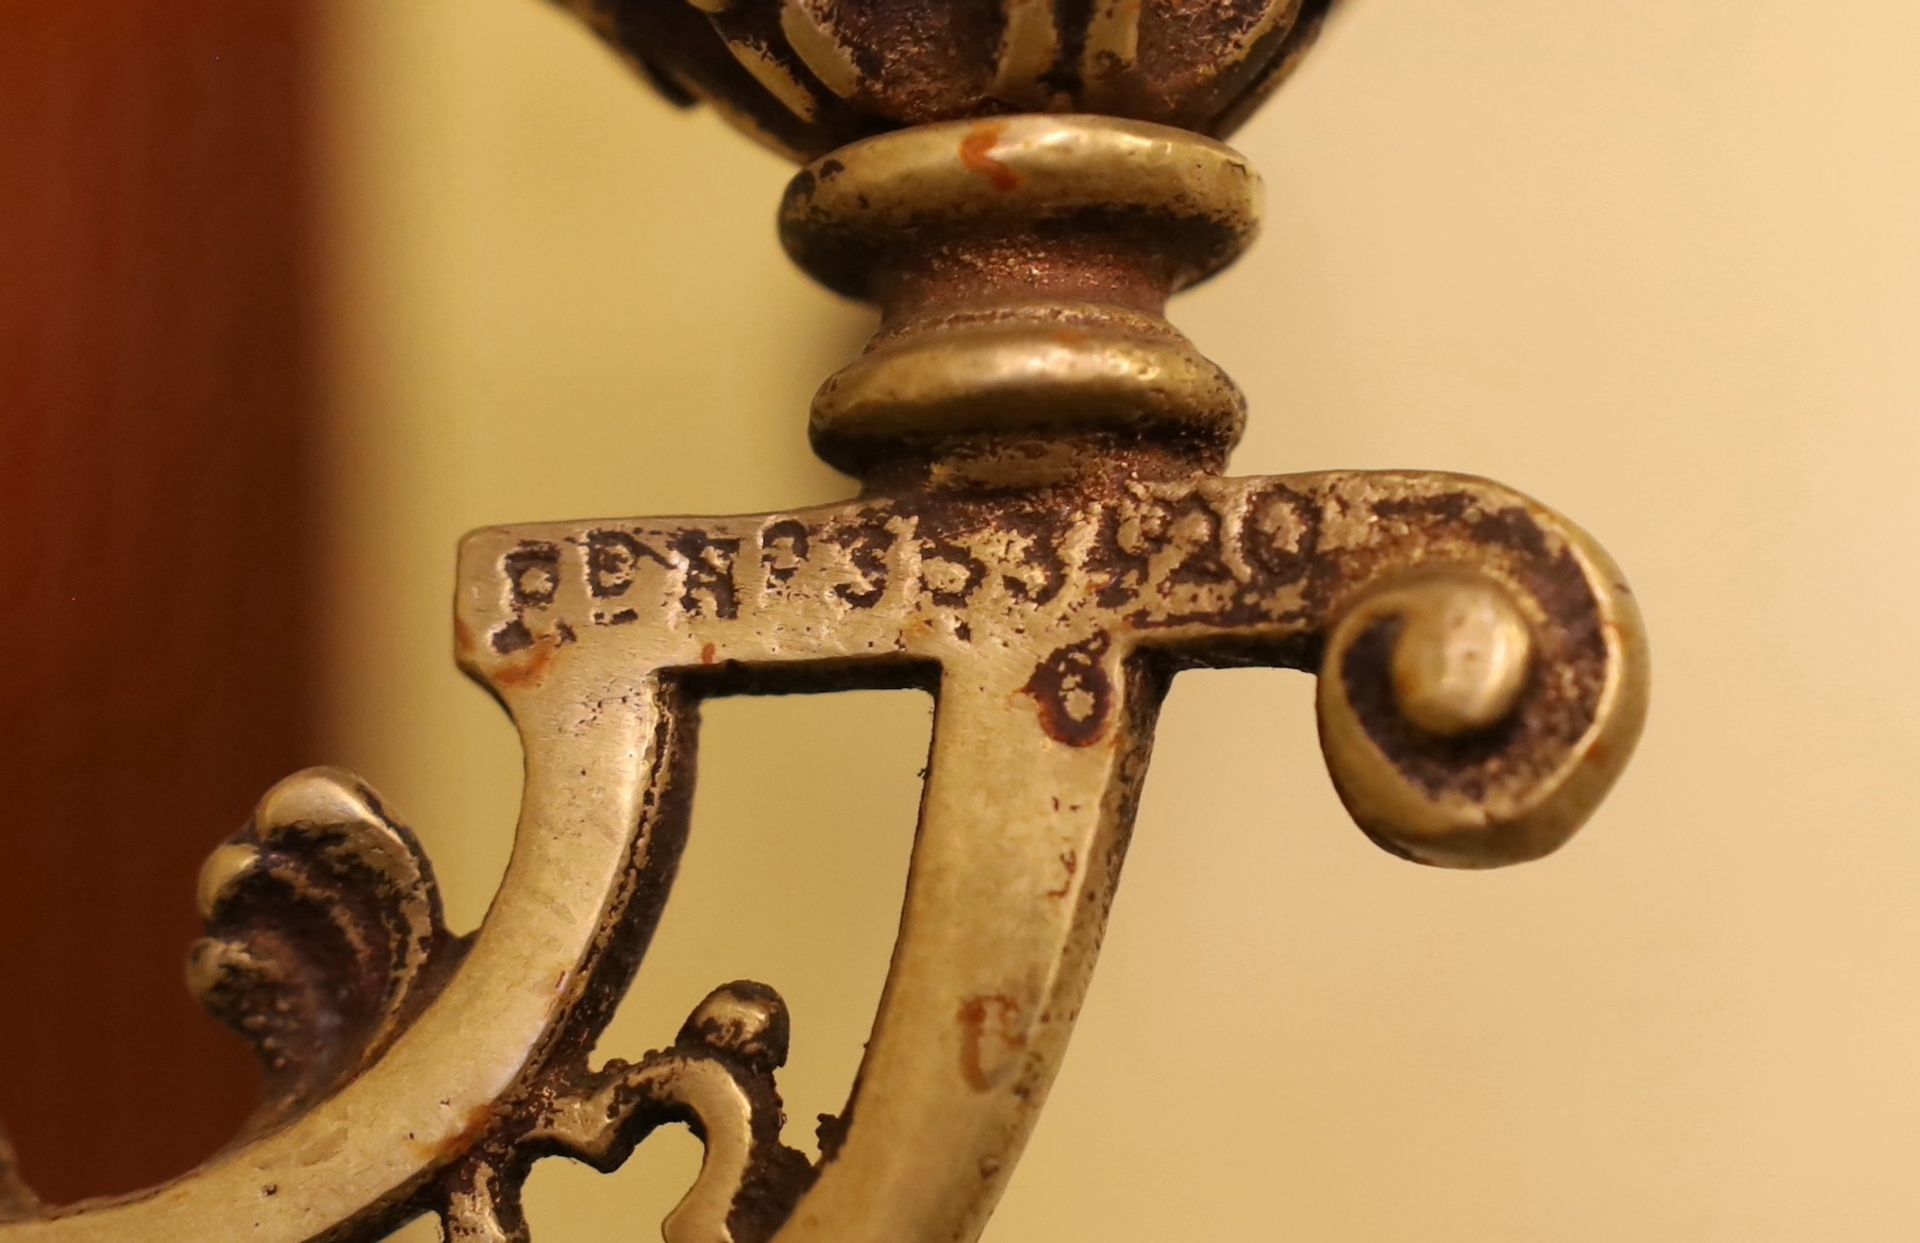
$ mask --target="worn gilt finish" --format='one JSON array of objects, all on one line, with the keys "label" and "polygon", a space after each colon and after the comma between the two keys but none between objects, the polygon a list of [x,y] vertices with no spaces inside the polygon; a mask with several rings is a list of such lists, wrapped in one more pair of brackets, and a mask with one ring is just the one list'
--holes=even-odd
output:
[{"label": "worn gilt finish", "polygon": [[[481,530],[462,544],[455,619],[458,659],[513,715],[527,756],[524,802],[512,861],[485,924],[469,938],[445,930],[430,868],[409,832],[362,781],[334,769],[298,773],[264,796],[250,825],[208,860],[200,892],[209,934],[192,952],[188,980],[212,1011],[254,1043],[267,1069],[267,1101],[232,1147],[174,1183],[112,1201],[44,1207],[0,1155],[1,1242],[374,1239],[420,1212],[438,1214],[451,1241],[527,1240],[518,1194],[533,1160],[563,1155],[609,1170],[659,1125],[690,1124],[707,1145],[699,1179],[663,1227],[669,1243],[949,1243],[979,1236],[1046,1097],[1086,990],[1124,853],[1162,694],[1183,667],[1262,664],[1316,672],[1320,734],[1334,785],[1364,831],[1387,850],[1423,863],[1477,868],[1540,857],[1572,835],[1627,760],[1643,711],[1647,663],[1633,601],[1605,554],[1562,517],[1486,480],[1413,471],[1233,478],[1219,474],[1245,414],[1236,387],[1161,317],[1167,296],[1228,264],[1255,232],[1259,182],[1238,155],[1199,132],[1222,133],[1294,63],[1329,6],[1249,0],[584,0],[572,5],[672,91],[707,98],[811,163],[790,186],[780,217],[788,251],[827,285],[881,306],[875,342],[815,397],[814,445],[866,484],[859,499],[809,510],[728,518],[602,520]],[[775,1073],[788,1054],[790,1019],[777,993],[748,981],[718,987],[659,1053],[595,1066],[589,1052],[647,948],[687,833],[696,709],[702,697],[861,686],[922,686],[938,696],[934,741],[900,936],[864,1063],[844,1114],[822,1124],[818,1162],[787,1145]]]}]

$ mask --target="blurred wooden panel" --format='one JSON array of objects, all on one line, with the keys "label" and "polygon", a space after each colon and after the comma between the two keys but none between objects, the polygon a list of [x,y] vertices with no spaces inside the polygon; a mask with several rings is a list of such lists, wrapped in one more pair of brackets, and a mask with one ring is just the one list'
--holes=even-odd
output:
[{"label": "blurred wooden panel", "polygon": [[308,139],[312,7],[283,0],[0,0],[0,634],[0,783],[0,1117],[13,1132],[27,1178],[52,1200],[130,1188],[179,1171],[217,1147],[247,1110],[254,1078],[248,1055],[187,998],[180,967],[197,925],[191,898],[198,861],[278,775],[311,759],[313,384]]}]

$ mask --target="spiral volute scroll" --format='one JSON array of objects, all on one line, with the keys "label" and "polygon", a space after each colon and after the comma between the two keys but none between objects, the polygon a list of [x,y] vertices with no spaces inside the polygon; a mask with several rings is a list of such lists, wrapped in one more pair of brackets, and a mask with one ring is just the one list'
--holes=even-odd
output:
[{"label": "spiral volute scroll", "polygon": [[1630,595],[1610,577],[1570,615],[1548,611],[1565,601],[1542,601],[1473,568],[1426,567],[1386,576],[1350,601],[1331,630],[1320,670],[1317,706],[1323,748],[1335,787],[1359,826],[1385,849],[1422,863],[1481,868],[1531,860],[1557,849],[1584,823],[1620,771],[1643,720],[1647,669],[1644,640]]}]

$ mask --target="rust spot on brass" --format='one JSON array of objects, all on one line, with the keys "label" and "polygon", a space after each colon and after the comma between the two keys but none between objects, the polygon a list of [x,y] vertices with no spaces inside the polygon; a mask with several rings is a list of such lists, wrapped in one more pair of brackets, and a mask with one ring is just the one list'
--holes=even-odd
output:
[{"label": "rust spot on brass", "polygon": [[1021,1023],[1022,1007],[1018,1000],[1004,994],[970,997],[961,1006],[958,1018],[962,1028],[961,1071],[969,1085],[980,1091],[990,1090],[1010,1060],[1025,1048],[1026,1038]]},{"label": "rust spot on brass", "polygon": [[1102,664],[1111,640],[1103,634],[1091,639],[1059,649],[1038,666],[1022,690],[1037,703],[1042,728],[1050,738],[1074,747],[1086,747],[1098,741],[1105,730],[1113,701],[1112,681]]},{"label": "rust spot on brass", "polygon": [[550,671],[562,645],[556,636],[548,635],[539,638],[512,659],[503,662],[491,673],[491,679],[500,689],[513,690],[534,689],[541,685]]},{"label": "rust spot on brass", "polygon": [[1059,855],[1066,874],[1059,887],[1048,891],[1045,896],[1051,899],[1058,900],[1064,899],[1071,891],[1078,868],[1079,859],[1077,850],[1068,850]]},{"label": "rust spot on brass", "polygon": [[969,130],[959,146],[960,159],[969,171],[987,180],[994,189],[1003,193],[1018,190],[1023,179],[1015,169],[993,157],[992,153],[999,141],[1003,129],[997,124],[982,124]]},{"label": "rust spot on brass", "polygon": [[465,1153],[483,1138],[494,1124],[496,1117],[494,1109],[489,1103],[474,1108],[468,1115],[460,1130],[430,1151],[440,1159],[451,1159]]}]

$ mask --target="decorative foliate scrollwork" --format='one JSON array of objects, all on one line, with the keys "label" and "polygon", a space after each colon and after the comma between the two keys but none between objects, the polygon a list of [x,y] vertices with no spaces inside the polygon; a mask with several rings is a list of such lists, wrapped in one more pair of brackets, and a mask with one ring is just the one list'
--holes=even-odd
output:
[{"label": "decorative foliate scrollwork", "polygon": [[189,955],[188,984],[208,1009],[252,1043],[266,1070],[266,1095],[254,1125],[269,1126],[304,1108],[380,1054],[460,957],[462,943],[447,932],[432,871],[411,832],[387,812],[374,792],[350,772],[316,767],[284,779],[260,800],[250,824],[211,855],[202,870],[198,900],[208,930]]},{"label": "decorative foliate scrollwork", "polygon": [[[345,770],[315,767],[287,778],[262,797],[249,824],[210,856],[202,871],[199,901],[208,930],[189,955],[188,982],[207,1008],[252,1043],[267,1071],[265,1101],[249,1128],[264,1130],[307,1109],[381,1053],[459,962],[467,943],[447,933],[431,868],[410,831],[392,816],[369,786]],[[555,1064],[517,1095],[473,1119],[465,1155],[422,1198],[444,1217],[448,1238],[459,1243],[519,1243],[532,1237],[520,1207],[520,1185],[533,1159],[565,1155],[610,1172],[656,1127],[676,1122],[692,1126],[708,1150],[699,1179],[665,1223],[666,1243],[762,1243],[785,1218],[814,1175],[807,1157],[779,1142],[785,1120],[773,1075],[787,1058],[790,1024],[786,1005],[772,988],[738,981],[716,990],[691,1014],[673,1046],[632,1063],[615,1059],[595,1072],[571,1061]],[[31,1215],[39,1204],[16,1182],[0,1135],[0,1220]]]},{"label": "decorative foliate scrollwork", "polygon": [[770,987],[740,981],[713,991],[690,1016],[673,1046],[634,1062],[614,1059],[598,1070],[567,1077],[541,1094],[546,1102],[526,1128],[508,1141],[510,1155],[503,1159],[488,1152],[455,1175],[445,1214],[449,1238],[460,1243],[517,1243],[530,1237],[519,1203],[518,1185],[528,1159],[548,1155],[567,1156],[610,1173],[657,1127],[676,1122],[692,1127],[707,1150],[698,1180],[662,1225],[665,1243],[764,1243],[784,1221],[814,1177],[808,1158],[780,1142],[785,1118],[773,1075],[787,1058],[789,1021],[785,1004]]},{"label": "decorative foliate scrollwork", "polygon": [[[202,872],[199,900],[208,930],[189,955],[188,982],[209,1009],[253,1044],[267,1070],[265,1102],[249,1129],[265,1130],[303,1112],[381,1054],[457,965],[467,945],[447,932],[430,867],[411,832],[388,813],[370,786],[340,769],[315,768],[290,776],[263,796],[249,824],[210,856]],[[521,1183],[537,1158],[564,1155],[609,1173],[662,1124],[685,1123],[701,1137],[707,1154],[695,1185],[664,1223],[666,1243],[764,1243],[784,1220],[815,1175],[808,1158],[780,1142],[785,1119],[773,1074],[788,1057],[790,1018],[780,995],[761,984],[738,982],[715,989],[689,1017],[672,1046],[633,1062],[614,1060],[592,1071],[578,1058],[558,1062],[471,1121],[458,1161],[414,1198],[444,1219],[447,1237],[457,1243],[519,1243],[532,1237],[520,1205]],[[0,1221],[33,1215],[39,1204],[13,1174],[0,1134]]]}]

